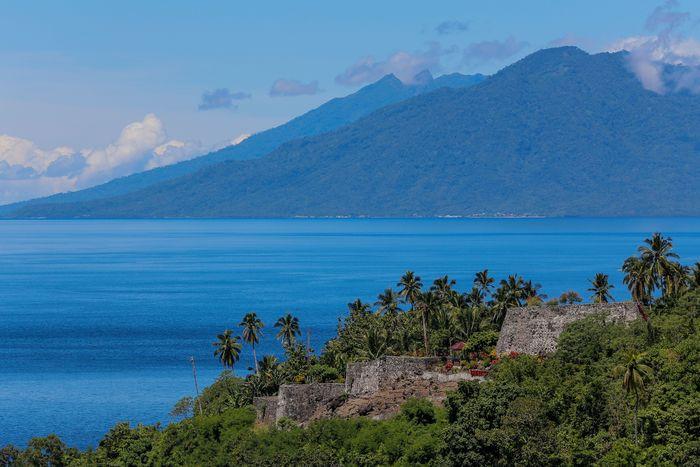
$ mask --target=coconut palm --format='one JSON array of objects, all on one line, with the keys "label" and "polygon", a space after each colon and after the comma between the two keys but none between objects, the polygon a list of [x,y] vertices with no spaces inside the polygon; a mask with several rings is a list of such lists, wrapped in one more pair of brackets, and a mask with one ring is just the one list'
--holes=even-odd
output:
[{"label": "coconut palm", "polygon": [[288,348],[296,341],[296,336],[300,334],[299,319],[288,313],[284,316],[278,319],[274,326],[275,327],[280,329],[276,336],[282,343],[286,350]]},{"label": "coconut palm", "polygon": [[659,233],[654,233],[651,238],[645,239],[643,245],[638,248],[642,262],[644,263],[643,271],[648,276],[647,281],[653,284],[654,287],[661,289],[664,295],[668,293],[673,284],[669,284],[670,277],[673,273],[674,265],[674,260],[680,257],[672,251],[673,245],[671,237],[665,237]]},{"label": "coconut palm", "polygon": [[690,269],[690,273],[689,282],[691,288],[700,288],[700,262],[696,262]]},{"label": "coconut palm", "polygon": [[509,275],[507,279],[501,279],[499,289],[501,290],[506,302],[507,302],[513,306],[522,306],[522,300],[526,297],[524,296],[525,290],[525,283],[521,276],[516,275]]},{"label": "coconut palm", "polygon": [[238,337],[232,337],[232,331],[227,329],[221,334],[217,335],[217,341],[212,344],[216,347],[213,355],[216,356],[225,368],[233,368],[235,363],[239,360],[242,347],[238,341]]},{"label": "coconut palm", "polygon": [[411,271],[406,271],[397,284],[399,288],[399,295],[413,307],[420,296],[422,292],[422,288],[423,284],[420,277],[416,275]]},{"label": "coconut palm", "polygon": [[538,283],[534,283],[530,280],[523,282],[522,289],[522,298],[528,303],[540,303],[547,298],[547,295],[540,293],[542,286]]},{"label": "coconut palm", "polygon": [[260,320],[255,312],[248,312],[243,318],[239,325],[243,327],[242,337],[245,342],[251,345],[255,364],[256,373],[259,373],[255,347],[258,342],[264,326],[262,321]]},{"label": "coconut palm", "polygon": [[594,293],[591,298],[594,303],[607,303],[614,300],[610,293],[610,289],[614,288],[615,285],[609,284],[609,275],[602,273],[596,273],[596,274],[593,280],[589,280],[591,287],[587,290]]},{"label": "coconut palm", "polygon": [[387,288],[383,293],[378,294],[378,300],[374,303],[378,308],[378,313],[383,313],[387,315],[392,315],[392,316],[401,311],[398,304],[399,297],[393,289]]},{"label": "coconut palm", "polygon": [[623,264],[622,270],[625,274],[623,281],[629,290],[633,300],[646,305],[650,302],[653,289],[653,284],[649,275],[645,273],[645,264],[639,257],[628,257]]},{"label": "coconut palm", "polygon": [[642,362],[645,354],[630,353],[625,364],[616,367],[616,372],[623,374],[623,378],[622,385],[627,394],[633,393],[634,397],[634,429],[635,443],[638,442],[638,409],[645,393],[646,389],[646,381],[652,377],[653,370]]},{"label": "coconut palm", "polygon": [[439,301],[435,295],[429,291],[421,293],[414,305],[414,308],[420,313],[423,333],[424,347],[426,356],[430,353],[428,335],[428,323],[431,316],[438,307]]},{"label": "coconut palm", "polygon": [[446,275],[436,279],[430,289],[434,294],[439,301],[443,303],[448,302],[452,295],[452,287],[456,284],[455,280],[451,279]]},{"label": "coconut palm", "polygon": [[272,370],[272,369],[277,368],[279,364],[278,360],[275,356],[271,355],[266,355],[260,360],[259,365],[260,373],[265,374]]},{"label": "coconut palm", "polygon": [[357,318],[361,317],[365,317],[370,314],[371,308],[369,304],[362,302],[359,298],[354,301],[347,304],[348,309],[351,316]]},{"label": "coconut palm", "polygon": [[465,301],[469,306],[478,306],[483,304],[485,299],[485,294],[478,286],[473,286],[470,292],[463,294]]},{"label": "coconut palm", "polygon": [[492,287],[495,282],[494,278],[489,276],[487,268],[482,271],[480,271],[475,274],[475,277],[473,282],[475,287],[480,290],[484,297],[490,295]]}]

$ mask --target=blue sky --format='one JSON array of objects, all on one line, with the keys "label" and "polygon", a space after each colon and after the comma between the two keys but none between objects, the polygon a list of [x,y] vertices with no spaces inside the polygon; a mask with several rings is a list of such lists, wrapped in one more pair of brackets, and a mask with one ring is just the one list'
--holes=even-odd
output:
[{"label": "blue sky", "polygon": [[[185,141],[190,151],[202,151],[241,135],[277,125],[336,96],[348,94],[362,85],[362,76],[371,77],[392,67],[429,65],[434,74],[457,71],[490,73],[534,50],[562,42],[574,42],[594,52],[621,38],[644,34],[647,16],[662,3],[658,0],[574,1],[549,0],[437,1],[258,1],[254,2],[151,0],[110,2],[74,0],[68,2],[4,0],[0,8],[0,134],[27,141],[46,152],[65,145],[76,151],[113,145],[128,124],[139,123],[158,133],[153,141]],[[683,1],[669,7],[700,18],[700,2]],[[157,118],[156,128],[145,122],[147,114]],[[398,58],[399,64],[384,63],[389,57]]]}]

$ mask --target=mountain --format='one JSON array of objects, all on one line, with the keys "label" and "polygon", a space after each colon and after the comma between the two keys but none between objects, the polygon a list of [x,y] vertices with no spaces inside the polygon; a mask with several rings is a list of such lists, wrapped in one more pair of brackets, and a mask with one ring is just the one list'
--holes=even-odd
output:
[{"label": "mountain", "polygon": [[224,162],[131,194],[91,202],[34,206],[14,212],[17,217],[196,217],[379,216],[519,215],[594,216],[700,215],[700,97],[687,93],[661,95],[645,90],[627,66],[626,52],[589,55],[573,46],[538,51],[474,86],[464,89],[443,88],[388,106],[335,131],[286,143],[265,157],[255,160]]},{"label": "mountain", "polygon": [[0,214],[12,211],[22,207],[36,204],[85,201],[115,196],[142,189],[159,182],[188,174],[217,163],[229,160],[244,160],[264,156],[284,143],[294,139],[321,134],[336,129],[361,118],[380,108],[420,94],[444,87],[458,88],[471,86],[484,80],[485,76],[479,74],[467,75],[456,73],[435,78],[426,70],[414,77],[415,84],[405,84],[393,75],[388,75],[348,96],[333,99],[314,109],[277,127],[256,134],[240,143],[194,159],[116,179],[104,184],[75,192],[57,194],[47,197],[0,207]]}]

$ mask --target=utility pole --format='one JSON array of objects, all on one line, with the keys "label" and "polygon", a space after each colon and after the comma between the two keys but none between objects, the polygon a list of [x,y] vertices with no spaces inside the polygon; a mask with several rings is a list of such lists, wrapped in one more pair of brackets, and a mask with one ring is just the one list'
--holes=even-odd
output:
[{"label": "utility pole", "polygon": [[200,415],[202,415],[203,414],[201,405],[201,401],[199,399],[199,393],[197,377],[195,360],[194,356],[191,356],[190,359],[192,366],[194,382],[196,392],[196,396],[197,404],[199,408]]}]

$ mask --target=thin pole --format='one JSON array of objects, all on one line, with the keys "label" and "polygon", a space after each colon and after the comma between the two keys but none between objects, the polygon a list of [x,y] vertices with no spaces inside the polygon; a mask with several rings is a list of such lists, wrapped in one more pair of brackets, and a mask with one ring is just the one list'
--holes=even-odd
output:
[{"label": "thin pole", "polygon": [[199,409],[200,415],[202,415],[203,414],[201,405],[201,401],[199,399],[199,393],[196,368],[195,360],[194,356],[191,356],[190,359],[192,365],[194,382],[196,393],[197,398],[197,402]]}]

